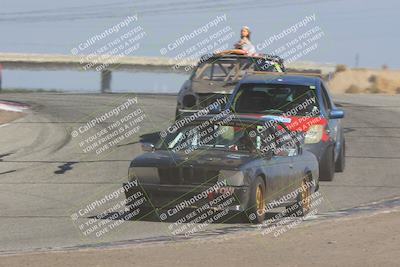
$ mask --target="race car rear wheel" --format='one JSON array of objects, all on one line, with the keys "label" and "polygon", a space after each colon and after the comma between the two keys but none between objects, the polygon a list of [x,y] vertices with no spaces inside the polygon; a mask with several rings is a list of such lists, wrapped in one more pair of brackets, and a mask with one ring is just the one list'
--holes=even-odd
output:
[{"label": "race car rear wheel", "polygon": [[343,172],[345,168],[345,139],[343,139],[342,145],[341,145],[338,157],[335,164],[335,171],[338,172]]},{"label": "race car rear wheel", "polygon": [[319,167],[320,165],[320,181],[332,181],[334,176],[335,169],[334,152],[334,147],[330,146],[323,155]]},{"label": "race car rear wheel", "polygon": [[248,217],[251,223],[261,223],[264,221],[265,217],[265,206],[266,208],[265,199],[265,185],[264,180],[260,177],[258,176],[253,182],[250,189],[250,199],[248,207],[249,207],[248,212]]},{"label": "race car rear wheel", "polygon": [[301,185],[302,191],[298,193],[297,198],[295,203],[291,205],[286,207],[287,212],[289,216],[293,216],[300,217],[305,216],[311,209],[311,201],[312,187],[307,183],[311,181],[311,179],[312,179],[310,175],[303,179]]}]

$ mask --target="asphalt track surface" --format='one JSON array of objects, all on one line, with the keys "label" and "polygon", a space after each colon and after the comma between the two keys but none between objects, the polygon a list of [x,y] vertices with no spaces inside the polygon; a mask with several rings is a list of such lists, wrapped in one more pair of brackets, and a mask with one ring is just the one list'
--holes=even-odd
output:
[{"label": "asphalt track surface", "polygon": [[[1,94],[0,99],[29,103],[32,108],[28,115],[7,125],[0,126],[0,254],[41,249],[94,246],[117,241],[136,243],[153,242],[159,240],[174,240],[167,223],[155,220],[133,221],[126,221],[111,231],[98,238],[84,236],[77,226],[90,218],[80,218],[75,224],[71,218],[71,214],[96,199],[119,188],[126,179],[127,171],[130,160],[141,151],[138,143],[140,135],[153,132],[168,126],[175,112],[175,96],[159,95],[137,95],[139,104],[147,117],[140,130],[140,134],[135,134],[100,156],[91,153],[85,154],[69,132],[84,124],[96,115],[114,108],[117,104],[134,95],[114,94],[68,94],[24,93],[22,94]],[[318,210],[321,215],[335,213],[370,203],[400,196],[400,96],[362,95],[339,95],[334,97],[336,102],[346,110],[346,117],[344,121],[347,145],[347,166],[345,172],[336,174],[333,182],[321,182],[321,190],[324,200]],[[247,225],[231,222],[210,225],[203,234],[210,232],[219,233],[239,231]],[[201,233],[192,238],[201,238]]]}]

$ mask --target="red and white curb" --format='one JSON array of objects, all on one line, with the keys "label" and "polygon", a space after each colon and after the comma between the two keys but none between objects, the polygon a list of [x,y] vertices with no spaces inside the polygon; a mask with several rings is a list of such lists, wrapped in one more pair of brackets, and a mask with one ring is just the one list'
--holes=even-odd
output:
[{"label": "red and white curb", "polygon": [[27,105],[13,102],[4,101],[0,101],[0,110],[16,112],[23,112],[29,108]]}]

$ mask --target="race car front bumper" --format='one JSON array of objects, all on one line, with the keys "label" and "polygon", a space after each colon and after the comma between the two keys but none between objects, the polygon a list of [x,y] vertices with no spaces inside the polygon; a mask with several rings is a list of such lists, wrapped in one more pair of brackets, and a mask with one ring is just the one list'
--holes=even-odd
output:
[{"label": "race car front bumper", "polygon": [[245,211],[249,200],[249,186],[240,186],[230,187],[232,186],[221,187],[215,190],[211,190],[211,185],[172,185],[150,184],[141,184],[139,187],[131,188],[124,192],[128,200],[133,195],[139,191],[146,197],[146,200],[143,204],[145,208],[168,209],[195,208],[208,207],[213,209],[222,210],[227,209],[237,211]]}]

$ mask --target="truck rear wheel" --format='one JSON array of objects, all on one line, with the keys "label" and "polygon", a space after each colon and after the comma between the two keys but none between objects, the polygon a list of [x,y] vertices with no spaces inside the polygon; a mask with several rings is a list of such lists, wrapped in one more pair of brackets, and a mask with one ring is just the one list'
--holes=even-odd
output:
[{"label": "truck rear wheel", "polygon": [[335,167],[333,146],[330,146],[326,151],[322,157],[321,161],[319,165],[320,171],[320,181],[332,181],[334,177]]},{"label": "truck rear wheel", "polygon": [[345,168],[345,140],[344,138],[339,152],[339,155],[337,161],[336,159],[335,167],[335,171],[338,172],[343,172]]}]

